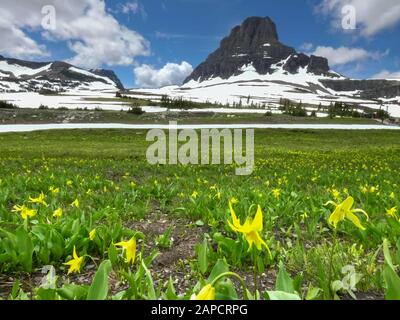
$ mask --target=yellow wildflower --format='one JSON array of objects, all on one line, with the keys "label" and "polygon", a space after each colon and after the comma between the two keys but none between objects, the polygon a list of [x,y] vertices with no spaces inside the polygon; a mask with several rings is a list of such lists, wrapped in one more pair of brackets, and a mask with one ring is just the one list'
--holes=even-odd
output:
[{"label": "yellow wildflower", "polygon": [[71,206],[78,208],[79,208],[80,204],[78,199],[75,199],[71,204]]},{"label": "yellow wildflower", "polygon": [[332,201],[330,201],[325,205],[330,204],[335,204],[336,208],[329,218],[328,222],[335,228],[337,227],[338,223],[347,219],[351,221],[355,226],[362,230],[367,228],[363,227],[358,217],[353,213],[363,213],[369,220],[368,214],[364,210],[360,209],[352,209],[354,202],[354,198],[350,196],[342,203],[338,205]]},{"label": "yellow wildflower", "polygon": [[95,238],[96,236],[96,229],[94,229],[90,231],[89,234],[89,238],[92,242]]},{"label": "yellow wildflower", "polygon": [[50,192],[52,192],[52,194],[58,194],[60,191],[60,189],[53,186],[52,185],[49,189]]},{"label": "yellow wildflower", "polygon": [[62,217],[63,213],[63,212],[62,208],[59,208],[53,212],[53,217],[60,218]]},{"label": "yellow wildflower", "polygon": [[340,195],[340,192],[336,189],[332,189],[331,192],[332,196],[336,199],[339,199]]},{"label": "yellow wildflower", "polygon": [[393,207],[393,208],[387,210],[386,213],[388,216],[396,219],[399,220],[398,216],[397,215],[397,211],[398,213],[397,207]]},{"label": "yellow wildflower", "polygon": [[123,241],[116,244],[115,245],[115,246],[122,247],[125,252],[126,250],[126,263],[134,263],[136,258],[136,240],[133,236],[129,241]]},{"label": "yellow wildflower", "polygon": [[70,266],[69,270],[68,271],[68,275],[74,272],[80,273],[80,271],[82,267],[84,261],[84,257],[79,257],[76,252],[76,248],[74,245],[73,254],[73,259],[66,263],[63,264],[66,265]]},{"label": "yellow wildflower", "polygon": [[37,215],[37,210],[27,208],[25,205],[21,206],[15,205],[13,208],[12,212],[17,212],[21,214],[21,217],[25,220],[29,219],[27,218],[29,217],[33,217]]},{"label": "yellow wildflower", "polygon": [[278,199],[281,195],[281,190],[279,189],[273,189],[272,192],[274,196],[274,197]]},{"label": "yellow wildflower", "polygon": [[29,202],[32,203],[41,204],[45,206],[47,206],[47,204],[44,200],[45,196],[43,192],[41,192],[41,194],[36,198],[29,197]]},{"label": "yellow wildflower", "polygon": [[232,202],[229,202],[229,206],[232,220],[232,224],[228,219],[228,224],[233,231],[238,232],[243,234],[249,244],[249,252],[252,248],[253,244],[255,245],[257,249],[261,251],[263,246],[266,248],[270,256],[273,257],[268,246],[261,237],[259,233],[263,230],[263,214],[260,206],[258,206],[257,212],[253,220],[248,217],[243,225],[242,225],[235,212],[232,206]]},{"label": "yellow wildflower", "polygon": [[199,194],[197,191],[194,191],[191,196],[192,198],[197,199],[197,198]]},{"label": "yellow wildflower", "polygon": [[215,292],[215,288],[211,286],[213,285],[208,284],[200,291],[198,295],[192,295],[191,300],[203,300],[208,301],[215,300],[216,296]]}]

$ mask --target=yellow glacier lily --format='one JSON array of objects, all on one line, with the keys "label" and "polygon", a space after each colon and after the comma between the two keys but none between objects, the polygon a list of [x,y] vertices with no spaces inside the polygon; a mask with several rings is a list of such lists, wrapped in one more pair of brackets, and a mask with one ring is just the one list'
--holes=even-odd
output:
[{"label": "yellow glacier lily", "polygon": [[367,230],[361,223],[359,219],[354,213],[362,213],[369,219],[368,214],[364,210],[360,209],[352,209],[354,202],[354,198],[350,196],[344,201],[340,204],[336,204],[334,201],[330,201],[325,205],[332,204],[336,206],[336,208],[330,216],[328,220],[329,224],[336,228],[337,228],[338,223],[347,219],[351,221],[355,226],[362,230]]},{"label": "yellow glacier lily", "polygon": [[41,194],[36,198],[29,197],[29,202],[32,203],[43,204],[41,205],[47,206],[47,204],[44,200],[45,196],[43,192],[41,192]]},{"label": "yellow glacier lily", "polygon": [[228,219],[228,224],[233,231],[238,232],[243,234],[249,244],[249,252],[252,248],[253,244],[255,245],[257,249],[261,251],[263,246],[266,248],[271,258],[272,256],[271,252],[268,246],[261,237],[259,233],[263,230],[263,214],[260,206],[258,206],[257,212],[253,220],[248,217],[243,225],[242,225],[236,214],[234,210],[231,202],[229,202],[229,207],[232,220],[232,224]]},{"label": "yellow glacier lily", "polygon": [[53,186],[52,185],[49,189],[50,192],[52,192],[52,194],[58,194],[60,191],[60,189]]},{"label": "yellow glacier lily", "polygon": [[27,218],[30,217],[35,217],[37,214],[37,210],[27,208],[25,205],[21,206],[15,205],[13,208],[12,212],[16,212],[20,213],[22,218],[25,220],[29,219]]},{"label": "yellow glacier lily", "polygon": [[76,248],[74,245],[73,254],[73,259],[66,263],[63,264],[66,265],[70,266],[69,270],[68,271],[68,275],[74,272],[80,273],[84,261],[84,257],[79,257],[76,252]]},{"label": "yellow glacier lily", "polygon": [[386,213],[388,216],[400,221],[397,215],[398,209],[397,211],[397,207],[393,207],[393,208],[387,210]]},{"label": "yellow glacier lily", "polygon": [[78,199],[75,199],[71,204],[71,206],[78,208],[79,208],[80,204]]},{"label": "yellow glacier lily", "polygon": [[208,301],[215,300],[216,296],[215,292],[215,288],[210,284],[208,284],[200,291],[198,295],[192,295],[191,300],[203,300]]},{"label": "yellow glacier lily", "polygon": [[90,231],[89,234],[89,238],[92,242],[93,241],[96,235],[96,229],[94,229]]},{"label": "yellow glacier lily", "polygon": [[125,252],[126,250],[126,263],[130,263],[134,264],[136,257],[136,240],[133,236],[129,241],[123,241],[116,244],[115,245],[115,246],[120,247],[122,247]]},{"label": "yellow glacier lily", "polygon": [[56,209],[53,213],[53,217],[57,218],[61,218],[63,214],[63,212],[62,208],[60,208]]}]

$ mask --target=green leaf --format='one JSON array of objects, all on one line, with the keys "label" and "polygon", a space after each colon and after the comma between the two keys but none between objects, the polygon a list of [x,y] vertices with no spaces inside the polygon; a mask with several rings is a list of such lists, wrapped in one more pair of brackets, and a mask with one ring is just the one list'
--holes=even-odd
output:
[{"label": "green leaf", "polygon": [[111,244],[108,249],[108,257],[111,262],[111,263],[113,267],[117,266],[118,262],[118,253],[117,249],[116,249],[114,244]]},{"label": "green leaf", "polygon": [[225,300],[237,300],[238,298],[237,292],[236,292],[234,284],[230,279],[224,279],[223,281],[219,281],[216,286],[216,300],[220,300],[218,301]]},{"label": "green leaf", "polygon": [[199,227],[200,227],[204,226],[204,222],[201,220],[199,220],[195,222],[195,225]]},{"label": "green leaf", "polygon": [[175,290],[172,278],[170,277],[169,281],[168,282],[167,290],[165,295],[166,295],[167,300],[174,301],[174,300],[178,300],[178,297]]},{"label": "green leaf", "polygon": [[389,248],[390,244],[386,238],[383,243],[383,249],[385,260],[385,265],[383,271],[383,275],[386,285],[385,298],[388,300],[400,300],[400,278],[396,272],[396,269],[393,264],[392,259]]},{"label": "green leaf", "polygon": [[34,247],[30,236],[26,230],[22,227],[16,231],[17,243],[17,249],[19,261],[20,263],[27,272],[31,272],[32,270],[32,258],[34,250]]},{"label": "green leaf", "polygon": [[206,238],[204,238],[203,243],[197,247],[198,265],[199,269],[202,274],[204,274],[207,272],[208,268],[208,242]]},{"label": "green leaf", "polygon": [[39,288],[36,293],[36,297],[34,297],[38,300],[43,300],[47,301],[60,300],[58,299],[57,298],[57,290],[53,289],[51,289]]},{"label": "green leaf", "polygon": [[296,294],[279,291],[267,291],[267,298],[269,298],[269,300],[287,300],[292,301],[301,300],[301,298]]},{"label": "green leaf", "polygon": [[386,239],[384,239],[383,244],[383,249],[385,261],[388,266],[392,269],[394,270],[395,269],[393,264],[392,259],[390,252],[390,244],[388,240]]},{"label": "green leaf", "polygon": [[142,268],[144,269],[146,276],[147,287],[148,299],[151,300],[157,300],[157,296],[154,287],[154,283],[150,272],[146,266],[143,260],[142,261]]},{"label": "green leaf", "polygon": [[17,297],[20,290],[20,282],[18,279],[13,283],[12,290],[10,296],[10,300],[15,300]]},{"label": "green leaf", "polygon": [[294,284],[294,283],[290,276],[287,272],[282,262],[280,266],[278,275],[276,281],[276,289],[277,291],[281,291],[289,293],[295,293]]},{"label": "green leaf", "polygon": [[82,300],[86,299],[88,292],[88,288],[87,286],[83,286],[72,284],[69,284],[65,285],[61,288],[57,290],[57,292],[63,299],[70,300]]},{"label": "green leaf", "polygon": [[210,275],[207,281],[208,283],[212,283],[218,276],[224,273],[229,272],[229,267],[225,260],[221,259],[219,259],[212,270]]},{"label": "green leaf", "polygon": [[98,270],[95,275],[92,283],[89,289],[87,300],[106,300],[108,295],[109,285],[108,277],[111,270],[111,264],[110,260],[105,260],[100,265]]},{"label": "green leaf", "polygon": [[308,290],[306,297],[306,300],[316,300],[319,296],[322,290],[319,288],[318,288],[311,286]]},{"label": "green leaf", "polygon": [[385,296],[386,300],[400,300],[400,278],[396,273],[389,265],[385,265],[383,271],[383,275],[386,285],[386,289]]}]

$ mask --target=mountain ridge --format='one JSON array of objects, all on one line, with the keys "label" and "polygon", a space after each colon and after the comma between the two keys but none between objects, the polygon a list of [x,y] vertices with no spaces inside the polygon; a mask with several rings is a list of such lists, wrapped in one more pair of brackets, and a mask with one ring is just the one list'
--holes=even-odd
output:
[{"label": "mountain ridge", "polygon": [[295,49],[280,42],[276,26],[270,17],[249,17],[239,26],[234,27],[228,36],[221,40],[219,48],[209,55],[207,59],[203,62],[194,70],[190,76],[185,79],[184,85],[192,80],[200,82],[214,78],[219,77],[223,79],[227,79],[232,76],[240,75],[242,66],[252,64],[257,72],[261,75],[270,74],[274,72],[273,66],[285,61],[282,68],[290,74],[294,74],[298,72],[299,68],[306,68],[308,72],[317,75],[324,75],[334,77],[338,77],[337,73],[332,73],[326,58],[313,55],[309,56],[303,53],[298,53]]},{"label": "mountain ridge", "polygon": [[66,91],[74,89],[84,89],[105,88],[122,90],[125,88],[113,70],[97,69],[87,70],[62,61],[37,62],[12,58],[6,58],[0,54],[0,90],[5,91],[37,91],[43,89],[58,91]]}]

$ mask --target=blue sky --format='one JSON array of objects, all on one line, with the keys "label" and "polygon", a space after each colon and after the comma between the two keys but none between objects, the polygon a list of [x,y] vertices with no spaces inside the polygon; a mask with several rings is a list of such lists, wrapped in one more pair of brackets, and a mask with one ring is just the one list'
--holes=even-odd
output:
[{"label": "blue sky", "polygon": [[[42,3],[53,3],[57,10],[57,31],[44,31],[33,22],[14,22],[15,29],[22,32],[26,38],[21,37],[12,47],[0,49],[2,55],[38,60],[65,60],[73,62],[83,67],[102,67],[114,69],[127,87],[136,86],[146,83],[160,85],[178,81],[190,71],[187,64],[182,65],[183,61],[195,67],[217,48],[221,39],[228,34],[232,28],[250,16],[269,16],[276,22],[281,42],[306,53],[323,53],[328,56],[332,68],[348,76],[358,78],[371,77],[378,74],[395,77],[400,76],[400,42],[398,38],[400,31],[400,9],[398,0],[364,0],[364,8],[358,8],[360,1],[354,0],[279,0],[123,0],[105,0],[104,12],[98,9],[95,14],[88,13],[88,7],[97,5],[102,0],[85,0],[87,7],[78,8],[76,14],[79,18],[69,14],[67,6],[58,0],[49,1],[33,0],[38,6]],[[341,18],[341,8],[347,4],[352,4],[357,10],[357,30],[346,31],[336,25]],[[99,28],[99,37],[98,42],[86,29]],[[101,30],[101,26],[109,28],[118,25],[118,31],[108,35],[108,29]],[[1,10],[16,10],[12,1]],[[119,37],[125,38],[125,42],[114,44],[113,40]],[[394,13],[389,20],[385,22],[385,14]],[[156,77],[165,79],[166,83],[157,83]],[[0,41],[5,32],[0,25]],[[136,44],[130,48],[126,48],[128,41]],[[16,46],[26,46],[17,51]],[[86,19],[89,14],[93,19]],[[384,22],[376,23],[380,19]]]}]

